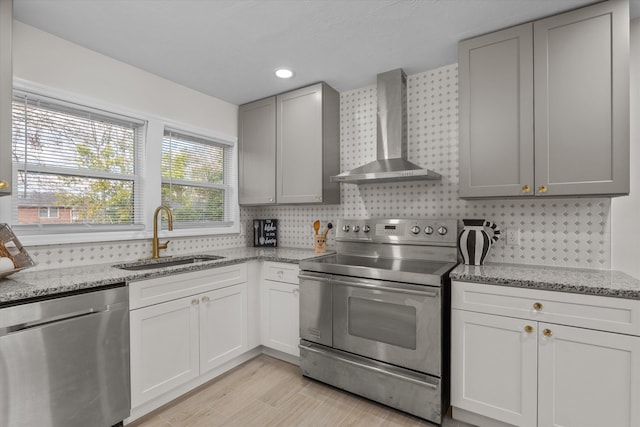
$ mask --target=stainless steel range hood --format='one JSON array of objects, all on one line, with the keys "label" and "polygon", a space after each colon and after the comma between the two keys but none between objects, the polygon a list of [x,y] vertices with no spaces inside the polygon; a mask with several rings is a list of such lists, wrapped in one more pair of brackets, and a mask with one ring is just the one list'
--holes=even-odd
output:
[{"label": "stainless steel range hood", "polygon": [[424,180],[441,180],[441,174],[422,168],[407,160],[407,147],[406,76],[402,69],[397,69],[377,75],[377,160],[330,178],[332,182],[341,182],[355,184],[362,184],[380,182],[390,182]]}]

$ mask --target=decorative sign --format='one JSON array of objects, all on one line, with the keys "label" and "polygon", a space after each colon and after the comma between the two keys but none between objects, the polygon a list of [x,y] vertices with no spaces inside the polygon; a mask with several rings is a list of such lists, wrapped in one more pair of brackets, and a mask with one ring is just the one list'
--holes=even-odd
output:
[{"label": "decorative sign", "polygon": [[254,247],[261,247],[265,246],[270,247],[277,247],[277,219],[263,219],[261,220],[253,220],[254,243]]}]

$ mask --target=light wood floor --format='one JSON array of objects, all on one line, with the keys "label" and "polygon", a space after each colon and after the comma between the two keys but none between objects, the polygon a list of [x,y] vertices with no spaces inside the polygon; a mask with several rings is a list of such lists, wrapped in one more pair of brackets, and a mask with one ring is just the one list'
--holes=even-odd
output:
[{"label": "light wood floor", "polygon": [[[130,425],[134,427],[201,427],[234,426],[364,426],[368,427],[387,426],[433,426],[425,421],[309,379],[302,377],[299,367],[265,355],[261,355],[243,364],[194,391]],[[442,425],[446,427],[462,427],[467,425],[448,418]]]}]

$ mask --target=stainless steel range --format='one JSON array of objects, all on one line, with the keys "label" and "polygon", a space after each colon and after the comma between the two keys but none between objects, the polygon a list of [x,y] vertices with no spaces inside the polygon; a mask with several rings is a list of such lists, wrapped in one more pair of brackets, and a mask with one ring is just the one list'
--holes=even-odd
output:
[{"label": "stainless steel range", "polygon": [[301,261],[300,266],[300,363],[304,375],[437,423],[442,423],[442,415],[448,405],[448,348],[449,290],[448,273],[457,263],[457,219],[378,219],[356,220],[340,219],[336,233],[336,254]]}]

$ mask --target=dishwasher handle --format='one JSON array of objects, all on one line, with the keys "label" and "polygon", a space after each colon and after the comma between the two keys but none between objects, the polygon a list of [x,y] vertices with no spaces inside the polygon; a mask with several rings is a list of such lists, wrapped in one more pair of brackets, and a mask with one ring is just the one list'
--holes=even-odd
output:
[{"label": "dishwasher handle", "polygon": [[89,308],[84,310],[62,314],[30,322],[18,323],[11,325],[0,327],[0,337],[25,330],[77,318],[111,311],[122,310],[128,310],[128,305],[129,304],[122,302],[97,308]]},{"label": "dishwasher handle", "polygon": [[129,306],[127,287],[122,287],[111,288],[95,291],[23,304],[0,309],[0,336],[20,330],[81,316],[107,311],[113,311],[121,309],[128,310]]}]

